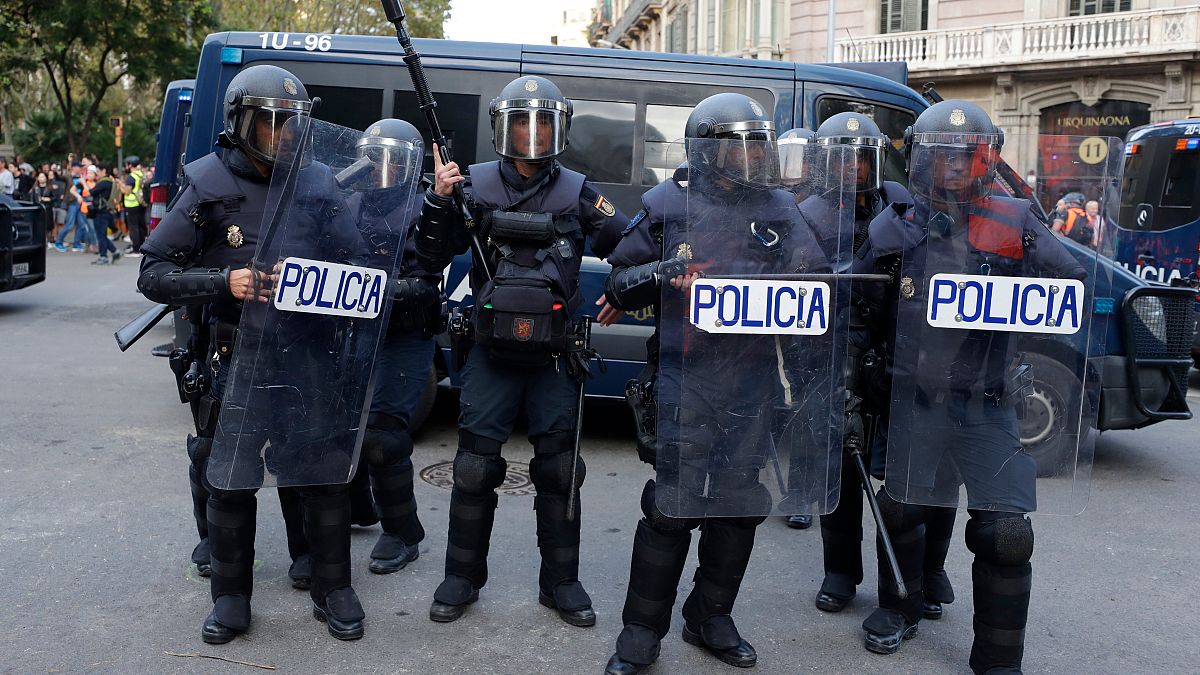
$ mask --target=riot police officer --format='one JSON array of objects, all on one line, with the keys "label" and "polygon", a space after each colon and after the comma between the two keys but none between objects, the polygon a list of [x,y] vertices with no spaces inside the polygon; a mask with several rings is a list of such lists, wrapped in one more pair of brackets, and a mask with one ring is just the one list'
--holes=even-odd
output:
[{"label": "riot police officer", "polygon": [[[906,204],[911,201],[908,191],[899,183],[885,180],[886,150],[891,142],[871,118],[856,112],[843,112],[832,116],[822,123],[815,134],[814,142],[821,145],[843,145],[852,149],[854,161],[844,166],[854,171],[854,227],[853,245],[856,251],[867,238],[869,224],[881,211],[893,204]],[[856,588],[863,580],[862,551],[862,483],[853,463],[842,462],[841,495],[835,511],[820,518],[825,576],[815,601],[817,609],[829,612],[840,612],[856,594]],[[801,213],[827,248],[826,253],[843,261],[844,268],[849,266],[851,252],[827,250],[832,248],[829,237],[820,233],[828,227],[831,199],[841,199],[841,194],[813,194],[800,204]],[[888,398],[879,395],[864,399],[866,416],[876,418],[887,413]],[[945,581],[945,573],[941,571],[945,556],[943,549],[940,556],[930,555],[926,561],[936,571],[929,576]],[[848,359],[848,382],[857,381],[857,368],[861,357],[852,346]],[[858,326],[863,320],[857,307],[851,306],[851,323]],[[947,602],[954,600],[951,592],[939,595]],[[953,511],[949,511],[949,527],[953,528]],[[826,172],[826,181],[836,180]],[[867,392],[858,391],[860,397]]]},{"label": "riot police officer", "polygon": [[[214,644],[226,643],[249,627],[256,506],[255,490],[217,490],[205,473],[215,424],[232,359],[244,302],[268,302],[271,295],[270,273],[249,267],[260,238],[267,194],[285,124],[295,116],[308,116],[313,105],[299,79],[286,70],[267,64],[241,70],[230,82],[224,100],[223,129],[218,140],[223,152],[201,158],[184,168],[188,180],[160,224],[143,245],[144,258],[137,287],[147,297],[158,302],[204,306],[211,337],[202,362],[210,369],[209,396],[202,413],[211,436],[188,443],[192,461],[193,496],[198,511],[202,496],[196,485],[208,491],[206,518],[211,561],[211,590],[214,607],[202,626],[202,640]],[[330,632],[342,639],[362,637],[362,610],[349,582],[349,510],[344,488],[300,488],[303,530],[318,560],[311,573],[311,592],[316,616],[328,622]],[[296,510],[285,502],[290,494],[280,490],[285,514]]]},{"label": "riot police officer", "polygon": [[418,545],[426,536],[419,519],[413,491],[411,416],[425,388],[434,357],[434,335],[440,332],[443,306],[439,275],[426,271],[417,264],[414,232],[421,205],[409,203],[408,176],[399,175],[406,166],[393,157],[394,147],[421,136],[409,122],[391,118],[372,123],[357,144],[357,156],[372,166],[346,204],[369,240],[376,230],[403,228],[407,233],[400,276],[393,280],[393,300],[385,339],[376,363],[375,391],[355,483],[368,475],[375,511],[383,530],[370,556],[369,571],[380,575],[399,571],[418,557]]},{"label": "riot police officer", "polygon": [[853,269],[888,274],[893,283],[863,287],[862,299],[870,340],[890,378],[891,398],[909,407],[893,411],[888,422],[888,455],[873,457],[873,473],[887,482],[877,495],[909,595],[902,601],[890,572],[880,565],[879,607],[863,624],[867,649],[890,654],[915,635],[923,607],[930,506],[943,511],[958,503],[960,485],[966,483],[969,518],[966,528],[966,545],[973,554],[974,638],[969,664],[974,673],[1020,673],[1031,580],[1032,526],[1025,514],[1035,509],[1035,460],[1021,449],[1016,426],[1016,407],[1027,384],[1007,333],[981,329],[940,329],[925,321],[927,279],[938,273],[1078,279],[1087,273],[1033,214],[1027,201],[989,194],[1004,135],[978,106],[962,100],[946,100],[926,109],[906,132],[905,147],[913,201],[904,209],[885,209],[870,225],[869,238],[857,251]]},{"label": "riot police officer", "polygon": [[[661,641],[669,629],[676,593],[694,529],[701,529],[695,585],[683,606],[683,638],[729,664],[745,668],[757,663],[756,649],[739,634],[731,614],[752,549],[757,526],[764,521],[765,515],[738,515],[734,517],[670,517],[660,509],[661,496],[685,491],[678,481],[679,447],[694,445],[692,455],[717,452],[735,479],[712,477],[713,484],[728,482],[726,500],[758,502],[740,513],[769,513],[771,497],[757,479],[758,460],[743,456],[743,448],[761,448],[771,444],[769,425],[762,425],[763,411],[744,409],[745,388],[721,375],[726,393],[703,387],[703,393],[689,390],[702,385],[683,382],[679,359],[684,331],[694,344],[704,336],[677,321],[664,321],[658,307],[665,300],[664,283],[684,294],[696,277],[690,265],[705,266],[713,261],[696,257],[686,237],[692,220],[745,225],[738,231],[753,239],[742,246],[724,236],[718,247],[735,256],[743,249],[775,262],[795,251],[793,262],[808,271],[829,270],[813,237],[798,219],[793,195],[773,187],[778,185],[774,125],[759,103],[741,94],[722,93],[698,103],[687,120],[688,164],[642,196],[643,208],[634,218],[610,260],[613,266],[605,291],[610,305],[628,311],[655,305],[656,331],[648,344],[650,364],[657,364],[652,380],[635,386],[658,397],[658,416],[672,410],[671,421],[682,427],[678,438],[653,437],[653,424],[639,430],[639,457],[658,468],[658,480],[648,480],[641,497],[642,516],[635,534],[628,591],[622,617],[624,626],[605,672],[612,674],[639,673],[657,660]],[[697,392],[710,408],[740,411],[716,422],[727,434],[699,429],[710,411],[689,410]],[[737,353],[735,368],[749,374],[759,360],[774,371],[776,353],[758,349]],[[769,238],[756,233],[754,214],[769,212],[785,214],[791,221],[772,221]],[[694,427],[704,438],[691,438],[683,427]]]},{"label": "riot police officer", "polygon": [[[596,256],[607,256],[628,219],[581,174],[565,168],[556,159],[567,146],[573,104],[548,79],[526,75],[506,85],[490,106],[494,146],[502,160],[470,166],[469,177],[461,177],[456,165],[437,166],[437,183],[428,193],[416,241],[418,258],[428,271],[440,273],[453,255],[472,247],[473,343],[462,372],[459,448],[455,459],[445,579],[435,592],[429,618],[443,623],[458,620],[488,579],[487,556],[499,488],[507,470],[500,450],[509,437],[516,416],[523,405],[535,456],[529,467],[537,493],[535,506],[541,563],[539,601],[574,626],[594,626],[593,604],[578,578],[580,522],[578,501],[573,496],[586,475],[575,443],[578,386],[570,367],[578,355],[570,321],[581,303],[578,280],[586,236]],[[468,225],[450,198],[454,184],[461,183],[473,224]]]}]

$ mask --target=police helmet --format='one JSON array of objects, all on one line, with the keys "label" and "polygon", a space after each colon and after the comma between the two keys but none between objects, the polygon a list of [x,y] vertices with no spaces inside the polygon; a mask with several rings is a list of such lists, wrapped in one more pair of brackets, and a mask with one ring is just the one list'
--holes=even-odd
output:
[{"label": "police helmet", "polygon": [[1084,208],[1086,202],[1086,198],[1082,193],[1076,192],[1067,192],[1062,198],[1066,206],[1069,207]]},{"label": "police helmet", "polygon": [[530,161],[539,161],[556,157],[565,151],[573,110],[572,104],[552,81],[538,76],[524,76],[511,81],[491,103],[489,109],[495,150],[501,157]]},{"label": "police helmet", "polygon": [[[886,149],[890,141],[871,118],[856,112],[843,112],[834,115],[824,121],[816,130],[816,143],[823,146],[841,145],[852,146],[854,154],[856,169],[856,191],[863,192],[882,189]],[[845,160],[835,154],[828,154],[827,162]],[[827,166],[827,176],[832,176],[831,167]]]},{"label": "police helmet", "polygon": [[810,130],[803,128],[793,128],[779,135],[777,142],[780,159],[780,175],[783,183],[787,185],[801,181],[807,178],[806,165],[806,155],[810,150],[807,145],[814,140],[815,134]]},{"label": "police helmet", "polygon": [[359,159],[368,161],[372,167],[367,182],[368,189],[383,189],[406,185],[419,173],[423,155],[423,144],[421,136],[417,129],[407,121],[391,118],[387,118],[371,124],[356,144],[356,154]]},{"label": "police helmet", "polygon": [[685,127],[688,161],[693,169],[712,171],[736,183],[755,188],[777,187],[780,177],[778,148],[774,123],[762,105],[745,95],[733,93],[720,93],[709,97],[700,102],[689,115]]},{"label": "police helmet", "polygon": [[313,106],[304,86],[298,78],[287,70],[271,65],[255,65],[242,70],[230,82],[225,94],[223,135],[227,143],[237,147],[253,158],[272,166],[275,162],[283,126],[292,117],[309,115]]},{"label": "police helmet", "polygon": [[1003,134],[979,106],[964,100],[945,100],[927,108],[905,132],[905,151],[912,194],[950,203],[963,203],[987,196],[1003,145]]}]

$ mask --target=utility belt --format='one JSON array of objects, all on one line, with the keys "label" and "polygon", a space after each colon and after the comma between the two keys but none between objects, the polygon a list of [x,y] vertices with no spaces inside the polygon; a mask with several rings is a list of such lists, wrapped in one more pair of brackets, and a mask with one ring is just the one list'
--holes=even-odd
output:
[{"label": "utility belt", "polygon": [[170,366],[176,378],[177,387],[181,402],[189,405],[198,437],[212,438],[215,432],[221,402],[212,393],[212,381],[222,368],[228,367],[231,362],[238,325],[225,322],[219,322],[208,326],[208,336],[209,354],[202,356],[196,354],[198,340],[192,340],[188,347],[177,348],[169,356]]}]

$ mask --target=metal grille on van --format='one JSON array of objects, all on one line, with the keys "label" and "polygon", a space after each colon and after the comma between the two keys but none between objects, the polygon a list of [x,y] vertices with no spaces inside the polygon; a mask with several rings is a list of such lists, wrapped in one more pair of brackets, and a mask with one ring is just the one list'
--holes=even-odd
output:
[{"label": "metal grille on van", "polygon": [[1169,380],[1169,393],[1158,410],[1147,410],[1141,400],[1140,387],[1133,387],[1136,404],[1141,412],[1151,418],[1164,419],[1183,419],[1191,417],[1186,398],[1188,371],[1192,363],[1190,352],[1196,328],[1196,316],[1194,308],[1194,290],[1187,288],[1173,288],[1162,286],[1147,286],[1132,290],[1126,298],[1123,319],[1131,381],[1140,382],[1138,370],[1144,368],[1161,369]]}]

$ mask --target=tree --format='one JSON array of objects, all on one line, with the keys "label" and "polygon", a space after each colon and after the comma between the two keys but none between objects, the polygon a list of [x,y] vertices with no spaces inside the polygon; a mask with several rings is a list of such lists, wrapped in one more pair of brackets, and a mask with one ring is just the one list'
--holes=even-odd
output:
[{"label": "tree", "polygon": [[[257,2],[245,0],[213,0],[213,10],[219,25],[226,30],[260,31],[265,30],[285,32],[390,35],[395,29],[386,20],[378,0],[283,0],[275,2]],[[443,25],[450,15],[450,0],[409,0],[403,3],[410,32],[415,37],[444,38]]]},{"label": "tree", "polygon": [[210,0],[109,0],[105,2],[79,2],[75,0],[0,0],[0,68],[10,78],[39,71],[44,75],[62,119],[68,146],[77,156],[87,146],[101,118],[102,104],[112,88],[121,85],[125,90],[150,83],[159,84],[194,72],[202,37],[212,25]]}]

